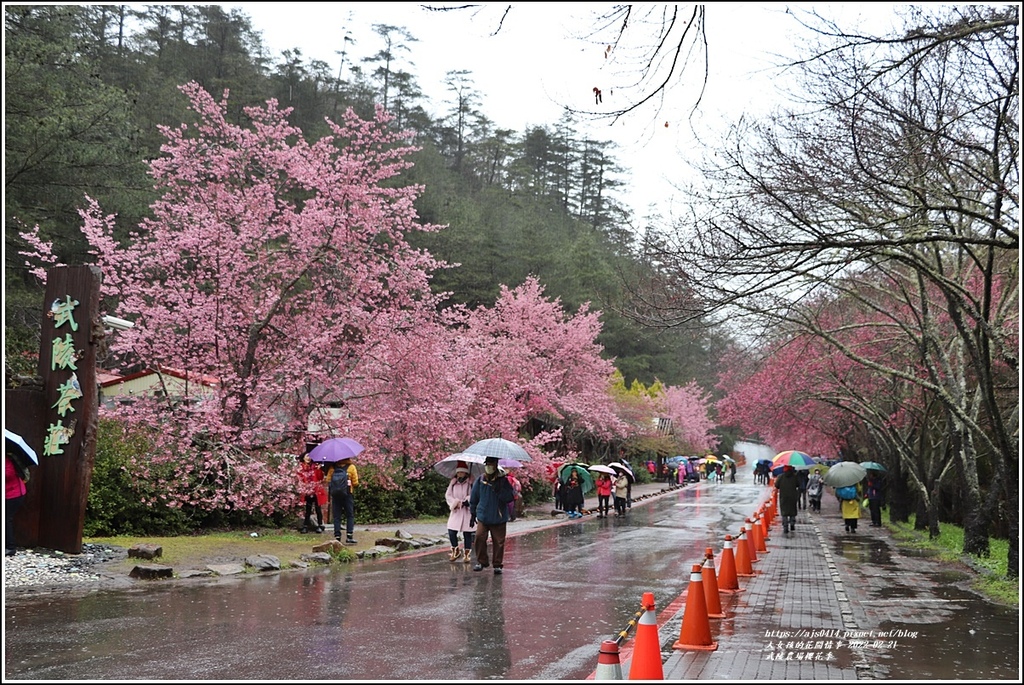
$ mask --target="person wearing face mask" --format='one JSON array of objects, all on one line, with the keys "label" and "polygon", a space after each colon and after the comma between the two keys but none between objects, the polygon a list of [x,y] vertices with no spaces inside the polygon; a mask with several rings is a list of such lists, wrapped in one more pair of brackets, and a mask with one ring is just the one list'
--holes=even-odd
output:
[{"label": "person wearing face mask", "polygon": [[[503,573],[503,561],[508,519],[508,504],[514,500],[514,490],[503,470],[498,468],[498,458],[488,457],[485,460],[485,472],[473,482],[470,499],[470,515],[478,521],[474,543],[477,562],[473,567],[473,571],[481,571],[493,562],[494,574]],[[488,554],[488,536],[490,536],[493,548],[491,557]]]},{"label": "person wearing face mask", "polygon": [[[466,462],[460,461],[456,465],[455,475],[451,480],[446,491],[445,498],[450,510],[450,514],[447,523],[448,534],[451,545],[450,561],[455,562],[461,559],[463,563],[470,563],[474,534],[475,523],[472,519],[469,506],[472,484],[469,478],[470,471]],[[463,533],[464,546],[459,546],[459,533]]]}]

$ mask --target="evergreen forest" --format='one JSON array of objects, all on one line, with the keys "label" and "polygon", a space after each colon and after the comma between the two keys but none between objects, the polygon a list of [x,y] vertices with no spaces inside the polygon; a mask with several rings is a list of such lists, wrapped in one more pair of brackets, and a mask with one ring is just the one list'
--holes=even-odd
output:
[{"label": "evergreen forest", "polygon": [[[139,225],[155,197],[145,164],[160,154],[159,126],[174,126],[188,118],[187,101],[177,87],[193,80],[216,97],[228,89],[231,111],[242,123],[244,107],[274,99],[293,110],[289,120],[313,140],[327,134],[324,117],[336,119],[348,108],[370,119],[378,102],[395,116],[394,126],[415,131],[413,166],[401,175],[401,182],[424,187],[416,207],[422,222],[448,226],[446,230],[417,236],[418,246],[459,267],[440,271],[432,284],[435,291],[450,293],[448,302],[473,306],[493,304],[502,284],[516,287],[532,274],[570,312],[584,303],[601,312],[602,330],[598,340],[627,383],[682,385],[694,381],[709,392],[715,388],[715,359],[724,342],[713,328],[699,324],[666,330],[642,326],[620,313],[626,305],[622,279],[652,270],[637,253],[636,221],[617,196],[626,170],[615,158],[614,144],[579,136],[568,113],[560,121],[522,131],[499,129],[478,106],[479,96],[469,70],[449,72],[447,93],[423,93],[400,57],[417,49],[404,27],[376,26],[376,35],[357,37],[370,53],[364,57],[340,55],[341,67],[303,58],[299,48],[270,56],[246,14],[216,5],[6,5],[5,10],[6,125],[5,164],[5,354],[9,373],[33,373],[42,295],[40,283],[26,271],[18,232],[36,224],[65,264],[89,263],[78,212],[88,194],[126,230]],[[446,112],[439,118],[430,117],[428,110]]]}]

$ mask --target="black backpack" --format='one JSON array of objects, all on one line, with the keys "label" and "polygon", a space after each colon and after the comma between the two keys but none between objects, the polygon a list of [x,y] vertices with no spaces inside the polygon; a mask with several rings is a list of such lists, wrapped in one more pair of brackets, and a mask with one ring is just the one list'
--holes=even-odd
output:
[{"label": "black backpack", "polygon": [[329,486],[331,495],[337,494],[348,495],[349,493],[348,479],[349,479],[347,466],[336,465],[333,471]]}]

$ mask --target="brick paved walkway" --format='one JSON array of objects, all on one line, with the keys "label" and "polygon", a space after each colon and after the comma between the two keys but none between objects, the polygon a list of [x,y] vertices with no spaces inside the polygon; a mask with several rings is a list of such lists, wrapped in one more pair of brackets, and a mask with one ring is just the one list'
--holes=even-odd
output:
[{"label": "brick paved walkway", "polygon": [[[802,511],[794,532],[784,535],[777,519],[770,530],[770,539],[766,541],[767,553],[761,553],[753,565],[755,577],[739,577],[740,593],[721,595],[724,618],[710,618],[713,639],[719,645],[715,651],[672,650],[672,645],[679,637],[685,606],[665,626],[659,636],[672,652],[664,662],[665,680],[853,680],[869,665],[860,663],[861,655],[845,636],[860,629],[841,577],[821,529]],[[715,556],[716,568],[720,565],[720,558]]]}]

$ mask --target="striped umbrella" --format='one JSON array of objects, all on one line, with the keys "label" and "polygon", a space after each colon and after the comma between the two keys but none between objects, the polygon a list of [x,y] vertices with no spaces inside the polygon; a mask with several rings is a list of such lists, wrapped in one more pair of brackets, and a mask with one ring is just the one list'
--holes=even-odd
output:
[{"label": "striped umbrella", "polygon": [[785,466],[792,466],[796,469],[801,470],[807,470],[816,465],[816,462],[808,455],[802,452],[795,450],[788,450],[777,454],[772,460],[771,467],[773,475],[779,475]]}]

